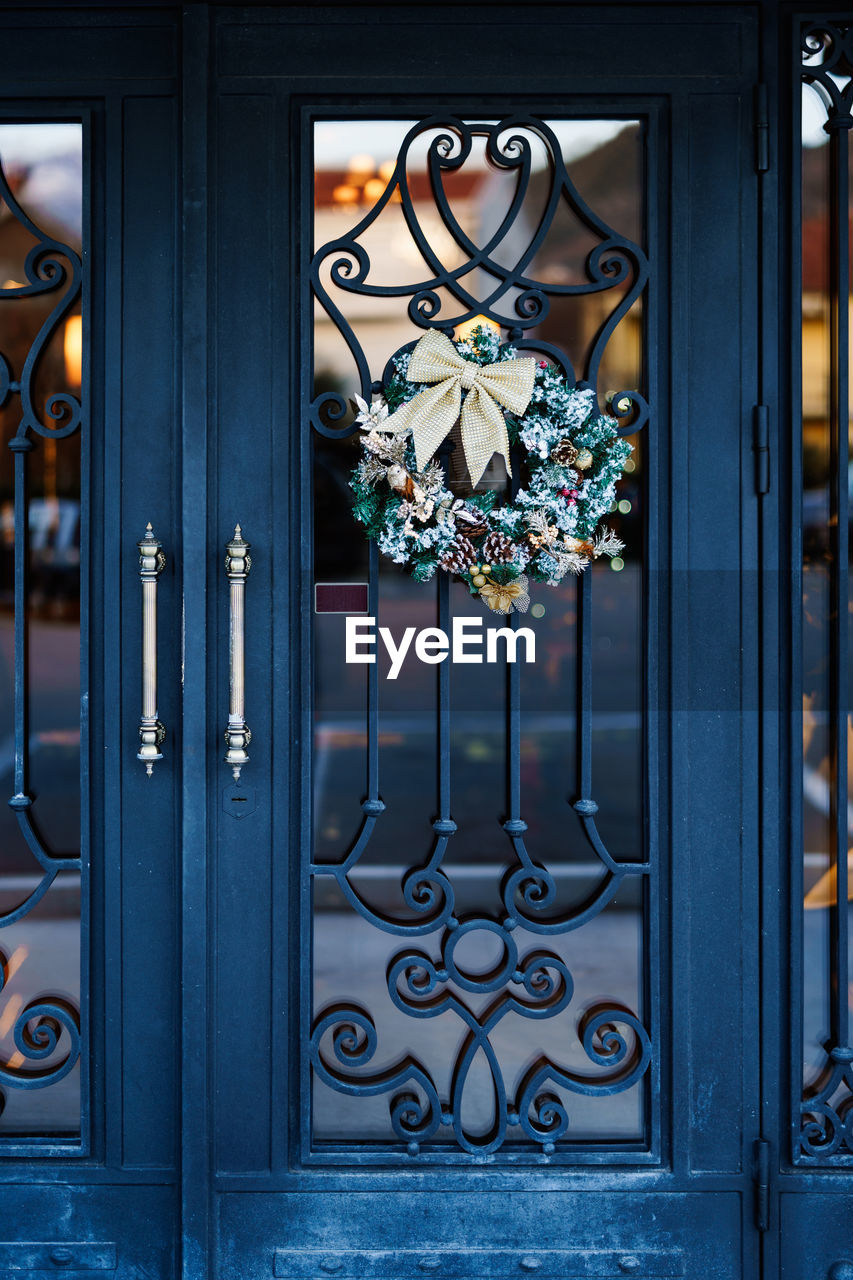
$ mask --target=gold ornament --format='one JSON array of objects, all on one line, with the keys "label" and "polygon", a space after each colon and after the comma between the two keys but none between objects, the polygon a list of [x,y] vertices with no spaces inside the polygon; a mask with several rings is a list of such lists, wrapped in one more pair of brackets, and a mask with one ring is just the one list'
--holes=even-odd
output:
[{"label": "gold ornament", "polygon": [[492,611],[505,614],[511,612],[513,608],[520,612],[526,612],[530,604],[530,598],[528,592],[528,579],[526,575],[522,574],[511,582],[504,584],[490,582],[480,588],[479,594]]},{"label": "gold ornament", "polygon": [[485,586],[488,581],[483,573],[476,573],[472,575],[472,583],[476,586],[481,588]]},{"label": "gold ornament", "polygon": [[587,556],[593,554],[594,549],[593,544],[585,540],[572,537],[564,537],[560,546],[568,552],[576,553]]},{"label": "gold ornament", "polygon": [[520,415],[525,411],[532,396],[536,367],[535,359],[519,358],[482,366],[463,358],[449,338],[437,330],[429,330],[414,347],[407,372],[409,382],[430,384],[386,419],[381,429],[399,433],[411,428],[418,470],[422,469],[451,430],[461,413],[461,434],[464,453],[472,485],[477,485],[493,453],[503,455],[510,476],[509,441],[502,407]]},{"label": "gold ornament", "polygon": [[582,448],[578,452],[573,464],[576,469],[582,471],[589,469],[594,460],[593,455],[590,450],[586,448]]}]

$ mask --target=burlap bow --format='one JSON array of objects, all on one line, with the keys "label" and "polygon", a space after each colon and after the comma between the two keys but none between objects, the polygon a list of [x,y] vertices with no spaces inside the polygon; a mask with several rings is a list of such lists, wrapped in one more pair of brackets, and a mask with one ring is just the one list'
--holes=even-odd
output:
[{"label": "burlap bow", "polygon": [[436,330],[429,330],[414,347],[406,376],[410,382],[431,384],[386,419],[383,429],[399,432],[411,427],[418,470],[422,469],[434,454],[461,414],[462,443],[472,485],[476,485],[494,452],[502,454],[510,475],[509,441],[501,406],[519,415],[526,410],[533,392],[536,363],[534,359],[514,359],[482,366],[462,358],[448,337]]}]

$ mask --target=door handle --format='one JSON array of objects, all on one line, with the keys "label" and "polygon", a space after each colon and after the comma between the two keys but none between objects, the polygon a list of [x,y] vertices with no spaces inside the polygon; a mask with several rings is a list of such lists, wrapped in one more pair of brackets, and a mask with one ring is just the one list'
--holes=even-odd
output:
[{"label": "door handle", "polygon": [[142,588],[142,714],[139,726],[140,748],[136,757],[145,764],[147,777],[153,774],[153,764],[163,758],[160,749],[165,737],[165,729],[158,717],[157,706],[157,584],[159,575],[165,567],[166,557],[149,521],[144,537],[137,543],[139,555],[139,570]]},{"label": "door handle", "polygon": [[228,724],[225,733],[226,747],[225,762],[231,766],[235,781],[239,780],[242,767],[250,760],[246,750],[251,740],[251,733],[245,721],[244,609],[245,585],[251,566],[251,559],[248,553],[251,545],[242,538],[241,527],[238,523],[233,537],[226,545],[225,567],[230,586],[230,615],[229,634],[230,670],[229,687],[230,691]]}]

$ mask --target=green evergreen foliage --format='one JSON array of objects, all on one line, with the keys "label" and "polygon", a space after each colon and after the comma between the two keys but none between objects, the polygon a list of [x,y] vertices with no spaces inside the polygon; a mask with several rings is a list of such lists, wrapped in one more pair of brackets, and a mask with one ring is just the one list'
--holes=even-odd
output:
[{"label": "green evergreen foliage", "polygon": [[[426,582],[440,569],[445,556],[452,571],[460,569],[459,552],[453,550],[458,538],[472,540],[476,551],[493,531],[503,533],[513,544],[513,557],[505,564],[489,566],[490,582],[504,585],[526,575],[554,586],[569,572],[580,573],[595,555],[616,555],[623,547],[613,533],[599,530],[600,522],[614,501],[616,486],[632,449],[619,435],[615,420],[598,413],[593,390],[570,387],[560,370],[545,361],[538,362],[531,399],[523,416],[505,414],[510,441],[525,451],[526,482],[511,502],[501,502],[495,490],[484,490],[460,500],[447,487],[442,466],[433,460],[419,473],[411,440],[394,435],[391,414],[424,388],[407,380],[410,353],[401,353],[384,395],[389,415],[372,418],[364,411],[358,421],[364,426],[362,457],[351,478],[355,517],[384,554],[405,567],[417,581]],[[460,355],[481,365],[523,357],[509,344],[502,344],[494,329],[483,326],[455,345]],[[563,442],[590,453],[576,467],[554,459],[574,454]],[[468,573],[462,576],[472,594],[479,594]]]}]

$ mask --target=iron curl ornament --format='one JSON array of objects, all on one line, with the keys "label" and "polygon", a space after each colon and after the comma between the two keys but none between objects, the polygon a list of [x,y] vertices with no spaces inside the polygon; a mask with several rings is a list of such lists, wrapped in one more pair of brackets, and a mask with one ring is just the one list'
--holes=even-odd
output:
[{"label": "iron curl ornament", "polygon": [[[649,260],[639,245],[614,230],[585,203],[567,172],[559,139],[548,123],[538,116],[520,114],[492,122],[468,121],[454,115],[424,117],[405,135],[384,192],[351,230],[319,247],[310,264],[311,293],[343,337],[353,359],[364,399],[377,387],[358,336],[335,301],[333,290],[365,298],[408,300],[407,318],[420,329],[439,329],[449,335],[461,325],[481,317],[507,333],[516,350],[539,352],[561,370],[570,388],[581,383],[595,388],[602,356],[617,326],[641,295],[649,279]],[[513,176],[516,185],[505,213],[484,244],[478,246],[462,226],[448,198],[443,179],[461,169],[471,157],[476,139],[484,140],[486,162],[495,170]],[[582,369],[576,371],[564,350],[531,333],[547,319],[554,299],[603,294],[619,289],[592,338]],[[361,239],[393,202],[398,203],[408,232],[427,273],[419,279],[391,284],[374,282],[370,254]],[[594,242],[584,261],[585,279],[568,283],[539,279],[532,272],[558,214],[568,208]],[[426,165],[432,196],[430,207],[462,257],[461,265],[446,267],[421,220],[410,183],[417,146],[427,137]],[[312,427],[327,438],[345,438],[358,429],[349,419],[349,400],[337,391],[325,391],[313,399],[308,409]],[[545,148],[551,180],[547,196],[521,252],[513,241],[529,210],[526,201],[534,167],[534,137]],[[639,391],[625,389],[613,394],[614,414],[630,432],[639,431],[648,421],[648,405]],[[382,380],[387,381],[393,370],[388,366]]]},{"label": "iron curl ornament", "polygon": [[[6,1101],[4,1089],[31,1090],[49,1087],[68,1075],[77,1063],[81,1050],[80,1018],[77,1009],[65,998],[55,995],[44,995],[29,1002],[16,1017],[12,1030],[16,1054],[10,1062],[0,1062],[0,1116],[4,1110]],[[0,953],[0,993],[6,985],[7,959]]]}]

